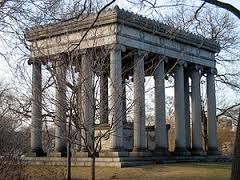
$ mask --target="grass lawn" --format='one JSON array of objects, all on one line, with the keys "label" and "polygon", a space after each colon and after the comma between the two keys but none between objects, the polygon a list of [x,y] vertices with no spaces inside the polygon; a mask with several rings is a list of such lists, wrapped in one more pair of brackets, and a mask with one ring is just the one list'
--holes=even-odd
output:
[{"label": "grass lawn", "polygon": [[[111,179],[126,180],[131,180],[135,179],[140,180],[145,180],[154,179],[158,180],[162,179],[177,180],[197,180],[201,179],[212,180],[226,180],[230,179],[231,168],[231,164],[221,163],[214,164],[212,163],[209,164],[205,163],[181,163],[177,164],[173,164],[161,165],[163,164],[126,168],[119,168],[97,167],[96,170],[96,179],[103,180]],[[26,174],[32,179],[37,179],[42,180],[49,179],[63,179],[66,173],[66,168],[58,166],[57,167],[47,166],[30,166],[26,168]],[[90,168],[86,167],[72,167],[72,176],[74,180],[86,180],[90,178]]]}]

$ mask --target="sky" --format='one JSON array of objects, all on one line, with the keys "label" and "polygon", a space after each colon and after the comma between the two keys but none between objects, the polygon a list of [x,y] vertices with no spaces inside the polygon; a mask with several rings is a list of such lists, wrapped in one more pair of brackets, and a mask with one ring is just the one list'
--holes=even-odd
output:
[{"label": "sky", "polygon": [[240,9],[240,0],[222,0],[220,1],[225,2],[231,4],[235,7],[239,9]]},{"label": "sky", "polygon": [[[14,81],[12,80],[16,78],[11,74],[14,74],[13,70],[9,68],[9,67],[6,61],[1,61],[0,66],[0,71],[1,75],[0,78],[0,82],[1,80],[5,81],[7,79],[11,80],[8,82],[12,82]],[[229,3],[236,7],[236,8],[240,9],[240,0],[221,0],[224,2]],[[121,8],[125,8],[127,5],[127,0],[118,0],[117,3]],[[153,91],[149,92],[146,94],[147,98],[153,97],[152,95]],[[173,90],[168,90],[167,93],[167,95],[173,95]],[[187,0],[190,2],[198,3],[202,1],[191,0]],[[129,9],[127,10],[134,11],[134,6],[132,9]],[[1,42],[0,43],[0,49],[1,49],[5,48],[1,46]],[[169,2],[171,1],[169,0],[163,0]],[[159,2],[164,2],[161,0],[159,0]],[[150,81],[145,81],[148,82]],[[151,99],[150,101],[152,101]],[[0,40],[1,41],[1,38]],[[150,88],[151,90],[151,87]]]}]

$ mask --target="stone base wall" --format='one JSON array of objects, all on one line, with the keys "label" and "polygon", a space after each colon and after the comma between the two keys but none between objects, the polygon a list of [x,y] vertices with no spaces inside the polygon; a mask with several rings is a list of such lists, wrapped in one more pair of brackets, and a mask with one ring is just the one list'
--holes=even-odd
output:
[{"label": "stone base wall", "polygon": [[[108,131],[108,126],[104,128],[98,129],[98,127],[95,131],[95,134],[99,136],[103,135],[105,133],[107,134],[104,136],[102,136],[99,148],[102,150],[100,151],[107,151],[110,149],[111,141],[110,134],[106,133],[107,129]],[[133,148],[133,128],[131,127],[124,127],[123,132],[123,136],[124,136],[123,140],[124,148],[126,151],[131,151]],[[152,126],[150,127],[146,127],[146,133],[145,140],[147,149],[151,151],[152,150],[154,150],[155,146],[155,136],[154,127]]]}]

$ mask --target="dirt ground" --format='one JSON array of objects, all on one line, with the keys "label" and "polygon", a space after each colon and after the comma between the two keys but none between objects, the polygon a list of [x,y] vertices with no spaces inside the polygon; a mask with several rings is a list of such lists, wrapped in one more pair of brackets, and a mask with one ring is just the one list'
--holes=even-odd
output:
[{"label": "dirt ground", "polygon": [[[164,164],[143,166],[138,167],[122,168],[96,167],[96,180],[108,180],[112,179],[123,180],[159,180],[163,179],[172,180],[225,180],[230,179],[231,169],[231,165],[226,163],[222,164],[218,163],[219,164],[195,163],[181,163],[177,164],[172,164],[162,165]],[[57,167],[47,166],[27,166],[26,169],[26,173],[29,179],[41,180],[52,179],[64,179],[66,176],[66,168],[58,166]],[[90,179],[90,168],[86,167],[72,167],[72,178],[75,180],[85,180]]]}]

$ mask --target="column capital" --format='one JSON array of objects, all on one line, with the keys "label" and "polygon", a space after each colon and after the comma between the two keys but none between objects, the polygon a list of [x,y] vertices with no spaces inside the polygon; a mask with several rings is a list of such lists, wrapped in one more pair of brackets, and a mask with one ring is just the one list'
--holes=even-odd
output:
[{"label": "column capital", "polygon": [[194,65],[194,67],[193,68],[197,71],[203,71],[203,67],[200,65]]},{"label": "column capital", "polygon": [[169,62],[169,58],[165,56],[163,59],[165,63],[168,63]]},{"label": "column capital", "polygon": [[110,50],[112,50],[115,49],[113,50],[119,51],[126,52],[126,46],[119,44],[111,44],[109,47]]},{"label": "column capital", "polygon": [[88,50],[86,49],[81,49],[79,52],[79,54],[80,56],[85,55],[86,55]]},{"label": "column capital", "polygon": [[137,49],[139,50],[137,50],[133,52],[133,56],[139,56],[137,57],[146,56],[147,55],[147,51],[141,50]]},{"label": "column capital", "polygon": [[210,74],[216,75],[217,73],[217,68],[206,68],[204,69],[205,73]]},{"label": "column capital", "polygon": [[177,61],[177,65],[180,66],[187,67],[188,65],[186,61],[184,60],[180,60],[182,59],[178,60]]},{"label": "column capital", "polygon": [[46,60],[45,60],[41,58],[31,58],[27,61],[28,65],[36,64],[41,65],[42,64],[46,64]]},{"label": "column capital", "polygon": [[192,73],[194,72],[198,72],[200,76],[201,75],[202,76],[203,71],[203,67],[200,65],[194,65],[190,67],[190,76],[192,79]]}]

